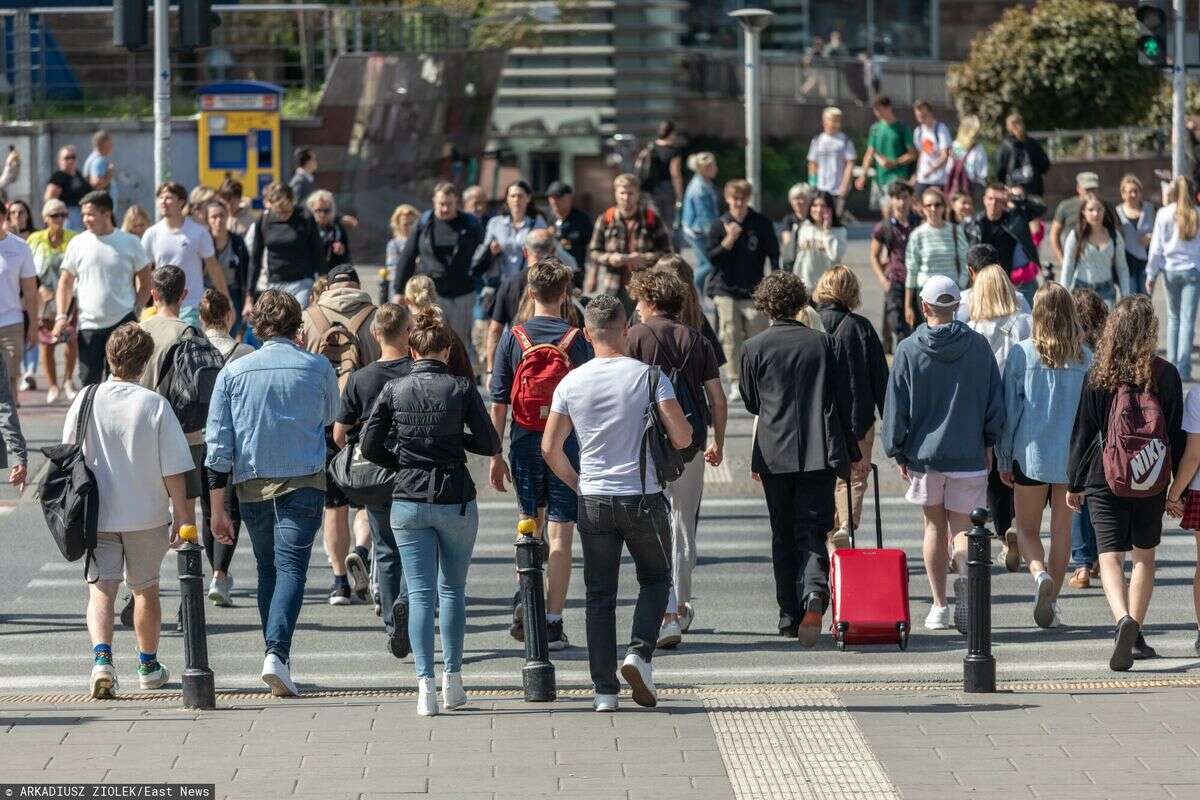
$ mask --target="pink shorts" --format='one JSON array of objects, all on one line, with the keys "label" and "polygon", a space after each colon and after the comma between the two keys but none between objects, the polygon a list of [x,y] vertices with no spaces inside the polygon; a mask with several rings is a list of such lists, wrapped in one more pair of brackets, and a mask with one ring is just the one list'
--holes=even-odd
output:
[{"label": "pink shorts", "polygon": [[905,498],[911,502],[924,506],[941,506],[952,512],[968,514],[976,508],[987,506],[987,475],[983,474],[973,477],[957,477],[934,471],[923,473],[909,470],[910,485]]}]

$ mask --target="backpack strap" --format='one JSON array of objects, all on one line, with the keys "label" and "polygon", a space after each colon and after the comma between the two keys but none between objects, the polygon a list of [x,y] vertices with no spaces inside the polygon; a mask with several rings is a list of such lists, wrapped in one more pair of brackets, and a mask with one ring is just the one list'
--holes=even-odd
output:
[{"label": "backpack strap", "polygon": [[98,390],[99,384],[93,384],[85,387],[80,403],[80,407],[76,421],[74,443],[82,450],[84,441],[91,419],[95,395]]},{"label": "backpack strap", "polygon": [[532,342],[529,338],[525,330],[523,325],[518,325],[511,328],[511,332],[518,343],[522,355],[534,346]]},{"label": "backpack strap", "polygon": [[[648,389],[648,399],[647,414],[652,414],[661,372],[659,367],[651,365],[648,369],[647,379]],[[646,494],[647,452],[648,444],[647,440],[648,432],[644,432],[639,455],[639,474],[643,499]]]},{"label": "backpack strap", "polygon": [[953,244],[956,272],[956,282],[961,282],[961,266],[959,258],[959,250],[957,238],[958,232],[958,224],[952,222],[951,225],[952,240]]},{"label": "backpack strap", "polygon": [[562,336],[558,343],[558,347],[564,352],[564,354],[568,352],[579,332],[579,329],[571,326],[568,331]]},{"label": "backpack strap", "polygon": [[348,321],[347,327],[351,334],[356,337],[360,329],[367,319],[377,308],[373,305],[367,304]]},{"label": "backpack strap", "polygon": [[[90,567],[95,561],[95,532],[98,527],[99,498],[93,494],[86,499],[84,512],[85,516],[84,526],[85,534],[85,544],[90,544],[86,549],[84,563],[84,582],[93,583],[88,578]],[[76,423],[75,432],[75,443],[82,455],[84,448],[84,443],[93,412],[94,398],[99,387],[97,383],[84,388]]]},{"label": "backpack strap", "polygon": [[314,303],[310,308],[311,312],[311,320],[316,327],[318,338],[326,333],[332,326],[328,318],[318,304]]}]

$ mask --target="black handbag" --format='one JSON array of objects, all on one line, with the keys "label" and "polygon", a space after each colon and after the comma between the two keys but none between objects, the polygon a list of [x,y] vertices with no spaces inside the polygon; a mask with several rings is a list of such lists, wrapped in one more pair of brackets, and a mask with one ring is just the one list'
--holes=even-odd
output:
[{"label": "black handbag", "polygon": [[655,469],[660,488],[676,480],[683,474],[686,464],[682,453],[673,446],[665,425],[660,416],[656,400],[658,387],[662,373],[659,367],[651,365],[648,376],[649,400],[645,415],[643,439],[639,457],[639,470],[643,494],[646,494],[646,472],[649,461]]},{"label": "black handbag", "polygon": [[357,441],[351,441],[334,456],[329,465],[327,473],[328,477],[341,491],[352,504],[364,506],[391,506],[395,473],[364,458]]},{"label": "black handbag", "polygon": [[76,422],[74,441],[42,448],[42,452],[50,464],[38,488],[38,496],[46,522],[52,537],[66,560],[72,563],[87,555],[84,566],[85,580],[94,556],[98,523],[99,495],[95,477],[85,462],[83,446],[90,421],[97,384],[84,389]]}]

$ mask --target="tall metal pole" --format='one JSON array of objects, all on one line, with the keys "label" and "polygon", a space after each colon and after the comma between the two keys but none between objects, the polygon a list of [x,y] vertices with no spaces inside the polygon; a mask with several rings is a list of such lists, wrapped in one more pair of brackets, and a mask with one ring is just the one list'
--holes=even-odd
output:
[{"label": "tall metal pole", "polygon": [[764,9],[746,8],[729,13],[742,25],[744,33],[745,65],[745,89],[746,177],[752,185],[751,206],[761,211],[761,63],[760,40],[762,31],[768,25],[775,14]]},{"label": "tall metal pole", "polygon": [[171,114],[170,89],[171,84],[169,38],[169,0],[154,0],[154,112],[155,126],[154,165],[156,186],[170,178],[170,160],[169,153]]},{"label": "tall metal pole", "polygon": [[1185,0],[1174,0],[1174,51],[1172,69],[1173,106],[1172,115],[1173,146],[1172,151],[1172,174],[1176,177],[1188,173],[1186,149],[1187,136],[1186,123],[1186,93],[1187,81],[1186,77],[1185,34]]}]

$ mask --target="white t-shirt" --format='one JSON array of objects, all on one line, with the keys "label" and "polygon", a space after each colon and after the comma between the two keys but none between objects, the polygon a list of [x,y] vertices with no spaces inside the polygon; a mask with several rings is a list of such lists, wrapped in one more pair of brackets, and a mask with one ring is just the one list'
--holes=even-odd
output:
[{"label": "white t-shirt", "polygon": [[[91,417],[83,446],[85,461],[94,474],[99,494],[99,532],[131,532],[160,527],[170,522],[169,499],[162,477],[184,473],[194,468],[194,462],[181,426],[166,400],[158,394],[135,383],[110,379],[97,388]],[[84,393],[80,392],[67,414],[64,424],[63,442],[73,442],[76,420]]]},{"label": "white t-shirt", "polygon": [[[1200,433],[1200,385],[1189,390],[1186,396],[1183,414],[1182,427],[1187,434]],[[1200,491],[1200,470],[1198,470],[1188,486],[1189,490]]]},{"label": "white t-shirt", "polygon": [[838,195],[847,161],[855,161],[856,151],[853,143],[845,133],[841,132],[830,134],[823,131],[811,140],[806,160],[817,163],[816,189]]},{"label": "white t-shirt", "polygon": [[15,325],[23,323],[23,309],[20,282],[22,278],[36,278],[37,273],[34,263],[31,249],[28,244],[16,235],[8,234],[0,242],[0,327]]},{"label": "white t-shirt", "polygon": [[943,122],[936,122],[933,128],[922,125],[916,126],[913,136],[914,146],[918,153],[916,176],[916,182],[926,184],[944,184],[949,162],[949,158],[939,167],[935,169],[933,165],[942,151],[951,149],[952,139],[949,128]]},{"label": "white t-shirt", "polygon": [[[621,496],[642,494],[639,465],[646,409],[649,401],[648,366],[632,357],[594,358],[571,371],[555,389],[551,410],[570,417],[580,446],[579,495]],[[673,388],[663,373],[658,386],[656,403],[675,398]],[[653,494],[660,490],[651,460],[647,462],[646,493]]]},{"label": "white t-shirt", "polygon": [[141,243],[155,268],[168,265],[180,267],[185,273],[187,294],[181,305],[185,308],[197,306],[202,298],[204,287],[204,268],[203,259],[214,256],[215,248],[209,231],[186,215],[179,229],[170,228],[165,219],[160,220],[145,231]]},{"label": "white t-shirt", "polygon": [[80,330],[92,330],[112,327],[124,317],[134,312],[136,303],[133,276],[148,265],[150,261],[137,237],[118,228],[101,238],[89,231],[76,235],[68,244],[60,271],[72,273],[76,279],[75,292],[78,306]]}]

